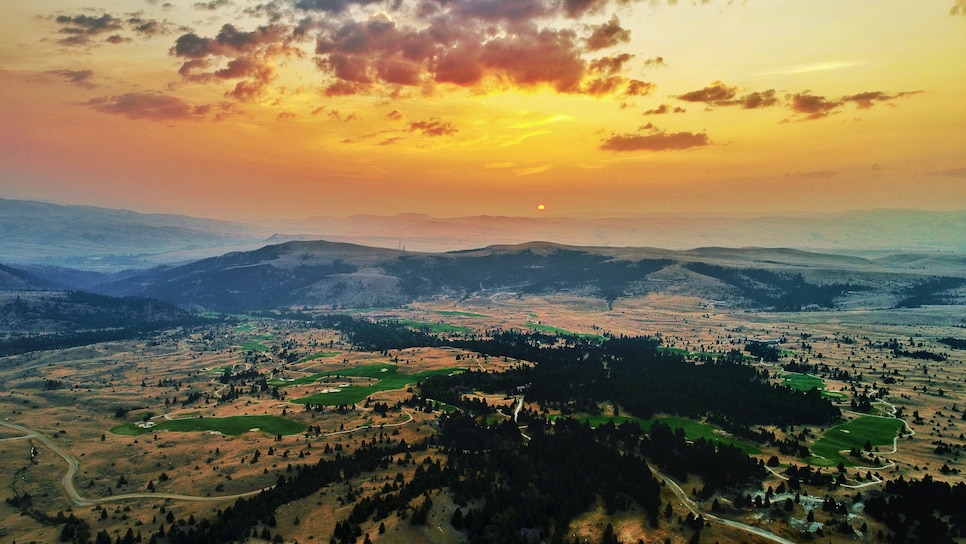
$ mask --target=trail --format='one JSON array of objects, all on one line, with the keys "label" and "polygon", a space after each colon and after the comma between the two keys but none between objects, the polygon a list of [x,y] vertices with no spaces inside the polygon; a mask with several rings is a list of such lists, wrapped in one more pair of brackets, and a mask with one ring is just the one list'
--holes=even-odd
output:
[{"label": "trail", "polygon": [[651,469],[654,474],[666,482],[673,492],[684,506],[696,517],[700,515],[706,520],[711,521],[755,535],[779,544],[796,544],[795,542],[776,535],[764,529],[750,525],[716,516],[712,514],[700,511],[695,504],[680,487],[674,480],[657,470],[652,465]]},{"label": "trail", "polygon": [[20,425],[8,422],[0,422],[0,424],[26,434],[15,439],[35,439],[44,446],[64,459],[68,465],[68,469],[61,481],[63,488],[70,499],[78,506],[89,506],[97,504],[147,498],[152,499],[169,499],[200,502],[215,502],[235,499],[261,493],[264,489],[238,494],[218,496],[198,496],[158,492],[130,493],[113,495],[108,497],[90,498],[80,494],[74,484],[74,478],[79,469],[79,462],[71,455],[46,436],[39,432]]}]

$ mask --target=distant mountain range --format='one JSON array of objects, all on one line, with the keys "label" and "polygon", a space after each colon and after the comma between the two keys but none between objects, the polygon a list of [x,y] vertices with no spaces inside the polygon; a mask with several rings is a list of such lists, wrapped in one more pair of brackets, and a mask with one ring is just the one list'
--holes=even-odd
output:
[{"label": "distant mountain range", "polygon": [[0,263],[18,265],[41,265],[49,268],[40,275],[58,273],[51,266],[114,273],[129,269],[145,269],[160,265],[182,264],[235,251],[253,250],[262,246],[296,240],[329,240],[402,250],[435,252],[470,249],[503,244],[519,244],[539,240],[575,246],[610,247],[658,247],[677,250],[701,247],[781,247],[879,257],[895,253],[941,252],[955,254],[966,254],[966,211],[874,210],[824,214],[741,216],[655,215],[606,218],[582,218],[545,215],[530,217],[486,216],[439,218],[422,215],[323,217],[277,221],[255,224],[89,207],[0,199]]},{"label": "distant mountain range", "polygon": [[252,225],[174,215],[149,214],[84,206],[65,206],[39,202],[0,199],[0,263],[58,266],[97,271],[116,271],[128,268],[145,268],[167,263],[182,262],[220,254],[233,249],[252,249],[262,244],[271,231]]},{"label": "distant mountain range", "polygon": [[681,251],[646,248],[593,248],[534,243],[441,253],[421,253],[321,241],[276,244],[248,252],[236,252],[175,267],[157,268],[94,288],[103,294],[150,297],[182,306],[229,312],[283,309],[297,307],[354,308],[402,305],[421,300],[453,301],[559,294],[600,299],[608,303],[655,294],[684,295],[727,306],[782,311],[892,307],[966,303],[966,257],[920,255],[907,259],[873,259],[781,249],[749,249],[709,248]]}]

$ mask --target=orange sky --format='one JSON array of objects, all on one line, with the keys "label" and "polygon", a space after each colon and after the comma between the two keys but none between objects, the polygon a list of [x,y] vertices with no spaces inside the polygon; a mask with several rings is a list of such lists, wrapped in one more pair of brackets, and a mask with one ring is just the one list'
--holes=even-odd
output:
[{"label": "orange sky", "polygon": [[660,212],[788,212],[883,208],[966,209],[966,0],[790,1],[646,0],[109,0],[4,0],[0,5],[0,197],[237,219],[421,212],[437,216],[534,214],[542,202],[548,214],[606,215]]}]

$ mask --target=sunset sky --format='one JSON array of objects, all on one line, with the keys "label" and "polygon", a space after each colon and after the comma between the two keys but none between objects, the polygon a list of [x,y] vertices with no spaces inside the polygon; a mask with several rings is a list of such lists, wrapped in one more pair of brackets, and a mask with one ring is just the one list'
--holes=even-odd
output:
[{"label": "sunset sky", "polygon": [[966,209],[966,0],[676,0],[101,0],[3,0],[0,4],[0,197],[235,219],[417,212],[442,217],[469,215],[620,215],[632,213],[773,213],[881,208]]}]

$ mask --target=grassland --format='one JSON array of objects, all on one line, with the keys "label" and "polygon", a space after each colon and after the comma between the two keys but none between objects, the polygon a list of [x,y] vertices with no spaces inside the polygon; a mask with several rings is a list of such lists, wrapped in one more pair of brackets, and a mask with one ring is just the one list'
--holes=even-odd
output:
[{"label": "grassland", "polygon": [[483,314],[470,312],[458,311],[435,310],[435,313],[442,316],[456,316],[460,317],[483,318],[489,318],[493,316]]},{"label": "grassland", "polygon": [[806,459],[809,464],[821,466],[836,466],[841,463],[847,466],[854,466],[855,462],[847,456],[840,453],[855,448],[862,451],[867,441],[873,447],[886,445],[891,447],[896,437],[904,425],[902,421],[890,418],[871,416],[863,416],[856,419],[828,430],[812,447],[813,456]]},{"label": "grassland", "polygon": [[606,338],[598,334],[592,333],[578,333],[565,329],[543,324],[527,321],[526,326],[532,329],[541,332],[566,336],[574,336],[582,338],[596,339],[602,341],[606,339]]},{"label": "grassland", "polygon": [[150,427],[143,427],[137,424],[124,424],[110,429],[113,434],[136,436],[159,431],[190,432],[215,431],[227,435],[240,435],[255,429],[271,435],[289,435],[301,433],[307,428],[304,424],[285,418],[269,415],[240,416],[163,420]]},{"label": "grassland", "polygon": [[341,352],[334,351],[332,352],[319,352],[308,355],[297,360],[296,363],[301,363],[310,361],[322,358],[329,358],[337,356],[341,354]]},{"label": "grassland", "polygon": [[338,405],[347,404],[354,404],[360,402],[373,393],[401,389],[420,380],[433,375],[447,375],[465,370],[461,368],[449,368],[425,371],[412,374],[399,374],[397,365],[387,364],[362,366],[352,369],[327,372],[301,378],[292,381],[276,380],[269,383],[278,386],[301,385],[314,382],[326,377],[342,376],[378,379],[377,382],[366,385],[351,385],[326,392],[319,393],[292,400],[292,402],[303,404]]}]

